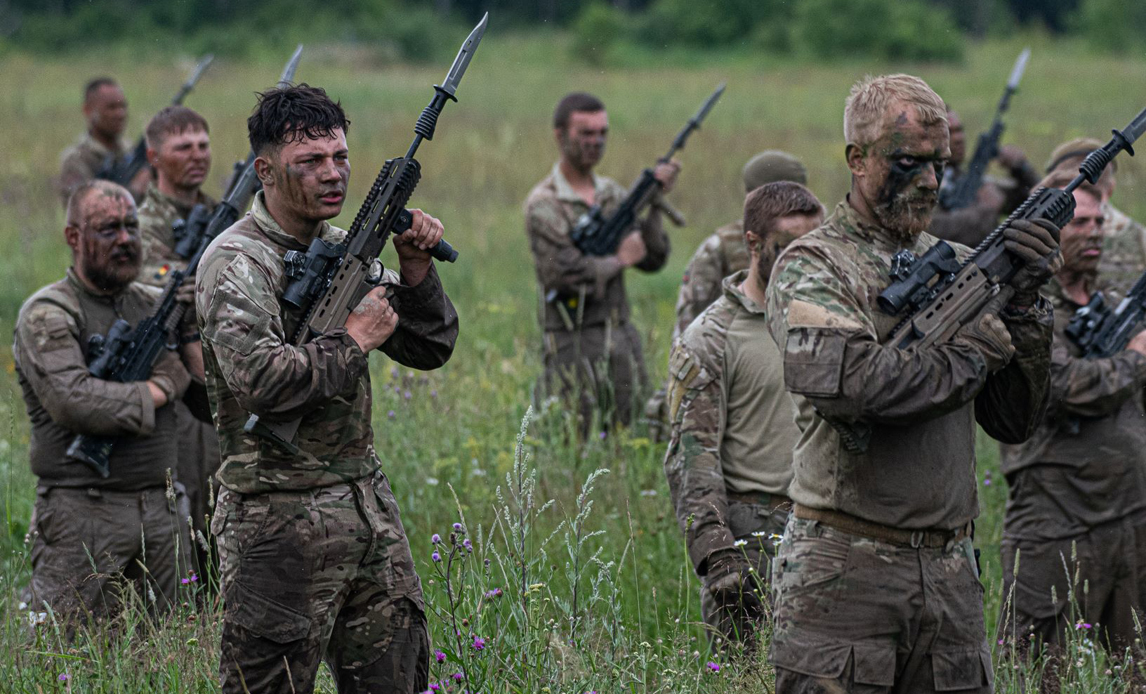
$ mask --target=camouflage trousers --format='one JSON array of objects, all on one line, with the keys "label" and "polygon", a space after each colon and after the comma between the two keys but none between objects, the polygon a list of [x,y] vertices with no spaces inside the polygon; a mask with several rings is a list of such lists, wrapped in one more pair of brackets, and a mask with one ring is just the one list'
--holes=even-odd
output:
[{"label": "camouflage trousers", "polygon": [[557,395],[572,406],[575,402],[580,419],[580,430],[584,435],[589,431],[595,413],[600,415],[602,426],[614,424],[630,425],[634,410],[642,405],[637,401],[648,383],[640,337],[635,327],[626,322],[618,325],[610,324],[584,327],[579,330],[546,332],[544,336],[544,372],[541,387],[543,396]]},{"label": "camouflage trousers", "polygon": [[[1053,648],[1065,646],[1068,632],[1078,633],[1082,624],[1082,636],[1098,639],[1119,649],[1133,644],[1137,636],[1135,614],[1141,621],[1146,603],[1146,529],[1141,522],[1124,519],[1099,526],[1082,535],[1054,541],[1024,541],[1005,538],[1001,548],[1004,583],[1004,601],[999,618],[998,638],[1023,642],[1033,634],[1036,640]],[[1016,555],[1019,573],[1015,577]],[[1068,598],[1073,594],[1074,604]]]},{"label": "camouflage trousers", "polygon": [[177,601],[179,588],[190,567],[186,499],[178,485],[169,499],[164,487],[132,492],[82,488],[38,487],[31,538],[31,609],[42,612],[44,602],[65,619],[84,614],[101,617],[114,612],[124,603],[124,582],[129,583],[151,610],[163,611]]},{"label": "camouflage trousers", "polygon": [[[176,478],[183,484],[186,491],[190,513],[192,529],[209,538],[207,518],[211,511],[209,500],[213,498],[211,487],[214,483],[214,476],[220,465],[220,453],[217,435],[213,425],[195,418],[181,400],[175,402],[179,443]],[[207,575],[211,556],[196,542],[193,552],[196,567],[201,574]]]},{"label": "camouflage trousers", "polygon": [[351,483],[304,491],[241,495],[227,489],[221,490],[211,528],[219,544],[224,605],[220,673],[223,692],[312,692],[320,661],[328,663],[340,693],[369,692],[421,692],[428,688],[429,639],[421,586],[390,486],[383,473]]},{"label": "camouflage trousers", "polygon": [[953,540],[943,548],[910,547],[861,537],[793,516],[789,520],[773,566],[774,631],[770,657],[776,669],[776,691],[791,694],[845,692],[914,694],[941,691],[991,693],[993,676],[983,617],[983,588],[978,578],[970,539]]},{"label": "camouflage trousers", "polygon": [[[764,584],[764,595],[768,596],[767,583],[770,576],[770,566],[776,550],[776,539],[783,534],[791,503],[784,497],[778,497],[775,504],[763,499],[760,504],[734,500],[729,500],[727,525],[734,538],[745,543],[738,549],[744,553],[750,565]],[[755,641],[755,632],[760,625],[754,623],[741,605],[728,605],[716,597],[706,576],[702,581],[700,596],[702,618],[706,625],[710,646],[720,649],[724,643],[743,642],[750,649]],[[766,617],[770,615],[770,607],[766,604]]]}]

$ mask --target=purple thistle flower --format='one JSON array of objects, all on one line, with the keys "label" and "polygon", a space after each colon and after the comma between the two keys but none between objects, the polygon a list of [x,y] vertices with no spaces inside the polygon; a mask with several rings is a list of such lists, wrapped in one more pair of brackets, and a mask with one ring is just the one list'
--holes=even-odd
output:
[{"label": "purple thistle flower", "polygon": [[58,681],[63,682],[67,682],[70,678],[70,676],[66,673],[61,673],[58,677]]},{"label": "purple thistle flower", "polygon": [[464,679],[464,676],[462,672],[458,672],[453,675],[452,676],[455,681],[460,682]]},{"label": "purple thistle flower", "polygon": [[706,664],[708,668],[711,672],[716,673],[720,671],[720,665],[715,662],[710,661]]},{"label": "purple thistle flower", "polygon": [[390,373],[392,378],[396,379],[399,378],[399,371],[397,367],[396,366],[392,366],[391,371]]},{"label": "purple thistle flower", "polygon": [[184,585],[188,585],[190,582],[191,581],[187,578],[183,578],[182,580],[181,578],[181,584]]},{"label": "purple thistle flower", "polygon": [[464,528],[460,522],[455,522],[452,527],[454,531],[459,532],[464,532]]},{"label": "purple thistle flower", "polygon": [[480,650],[484,649],[486,641],[484,638],[475,636],[472,645],[475,650]]},{"label": "purple thistle flower", "polygon": [[387,415],[389,419],[394,419],[396,416],[396,412],[393,410],[389,410]]},{"label": "purple thistle flower", "polygon": [[437,683],[432,683],[431,682],[429,691],[436,692],[442,691],[441,690],[441,686]]},{"label": "purple thistle flower", "polygon": [[431,555],[431,557],[432,561],[436,563],[441,561],[441,556],[438,551],[435,550]]},{"label": "purple thistle flower", "polygon": [[471,552],[473,551],[473,547],[471,542],[468,538],[463,541],[463,546],[467,551]]},{"label": "purple thistle flower", "polygon": [[607,437],[607,432],[602,430],[599,434],[599,439],[604,441]]},{"label": "purple thistle flower", "polygon": [[435,650],[435,658],[438,663],[442,663],[446,661],[447,657],[445,653],[440,650]]},{"label": "purple thistle flower", "polygon": [[496,598],[502,595],[502,590],[499,588],[495,588],[485,592],[484,595],[485,598],[490,599]]},{"label": "purple thistle flower", "polygon": [[431,543],[435,545],[440,543],[441,542],[441,538],[439,534],[436,533],[432,535],[431,539]]},{"label": "purple thistle flower", "polygon": [[436,390],[437,389],[433,389],[430,393],[431,398],[436,398],[438,394]]},{"label": "purple thistle flower", "polygon": [[407,390],[403,392],[403,397],[405,400],[409,400],[413,397],[411,391]]}]

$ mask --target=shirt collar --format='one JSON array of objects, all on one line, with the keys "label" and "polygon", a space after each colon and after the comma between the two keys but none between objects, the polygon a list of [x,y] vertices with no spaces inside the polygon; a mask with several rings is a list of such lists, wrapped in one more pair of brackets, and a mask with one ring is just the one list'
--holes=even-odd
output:
[{"label": "shirt collar", "polygon": [[[560,160],[553,165],[552,174],[557,199],[562,201],[586,204],[583,199],[572,187],[562,172],[560,166]],[[604,181],[593,172],[590,173],[594,187],[594,200],[599,203],[604,190]]]},{"label": "shirt collar", "polygon": [[[306,247],[302,242],[284,231],[274,219],[266,208],[264,191],[260,190],[255,194],[250,213],[257,227],[272,241],[279,245],[292,249],[305,249]],[[329,239],[332,233],[332,226],[324,220],[320,225],[318,238]]]},{"label": "shirt collar", "polygon": [[916,237],[914,243],[906,244],[894,237],[885,229],[864,219],[854,207],[849,203],[850,193],[837,206],[833,216],[838,218],[838,223],[864,240],[891,250],[897,250],[903,248],[916,249],[923,234]]},{"label": "shirt collar", "polygon": [[748,269],[738,271],[722,280],[722,289],[725,296],[734,301],[750,313],[762,315],[766,313],[765,308],[754,301],[743,292],[740,287],[748,278]]},{"label": "shirt collar", "polygon": [[117,300],[123,295],[127,288],[131,286],[131,282],[122,290],[114,294],[101,294],[93,292],[78,276],[73,266],[68,268],[66,272],[66,281],[72,286],[74,290],[90,297],[95,300],[114,305]]},{"label": "shirt collar", "polygon": [[[150,183],[146,193],[145,200],[158,207],[163,208],[173,208],[180,217],[185,217],[190,214],[191,207],[187,206],[182,202],[160,191],[155,183]],[[197,192],[196,203],[209,204],[208,199],[201,190]]]}]

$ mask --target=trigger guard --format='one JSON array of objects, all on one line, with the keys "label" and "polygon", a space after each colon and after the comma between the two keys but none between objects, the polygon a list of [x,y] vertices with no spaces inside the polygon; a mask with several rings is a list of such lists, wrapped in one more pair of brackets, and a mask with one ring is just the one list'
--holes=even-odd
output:
[{"label": "trigger guard", "polygon": [[365,279],[367,283],[373,286],[377,286],[382,283],[383,273],[383,266],[380,260],[374,259],[371,263]]}]

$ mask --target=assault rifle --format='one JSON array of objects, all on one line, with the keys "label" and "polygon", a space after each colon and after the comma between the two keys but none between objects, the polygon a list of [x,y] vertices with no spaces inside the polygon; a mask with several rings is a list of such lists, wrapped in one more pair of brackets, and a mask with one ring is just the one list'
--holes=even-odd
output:
[{"label": "assault rifle", "polygon": [[[253,152],[248,155],[245,166],[233,182],[227,195],[212,212],[186,268],[172,271],[156,306],[133,330],[126,320],[116,320],[106,335],[95,335],[90,338],[87,352],[90,375],[101,380],[125,383],[148,380],[155,363],[165,349],[175,349],[175,345],[167,343],[168,335],[178,327],[188,307],[176,300],[177,293],[186,278],[194,276],[198,264],[211,241],[238,220],[248,207],[258,185],[253,163],[255,156]],[[84,463],[104,478],[110,477],[110,457],[117,440],[113,437],[79,434],[74,438],[66,452],[67,457]],[[279,82],[280,87],[289,86],[298,64],[302,49],[301,44],[288,62]]]},{"label": "assault rifle", "polygon": [[[1003,95],[998,105],[994,120],[990,129],[980,135],[973,155],[967,166],[965,173],[958,181],[952,182],[949,176],[945,176],[939,191],[939,204],[943,210],[961,209],[969,206],[975,202],[977,194],[989,165],[999,154],[999,143],[1004,130],[1003,117],[1009,106],[1010,99],[1018,87],[1026,67],[1030,54],[1029,47],[1021,53],[1014,66]],[[946,174],[952,174],[954,169],[948,169]]]},{"label": "assault rifle", "polygon": [[[592,206],[577,222],[571,233],[570,237],[575,246],[584,254],[592,256],[607,256],[613,254],[623,238],[632,228],[639,214],[653,201],[654,196],[663,187],[655,177],[652,168],[646,168],[642,172],[617,210],[607,220],[599,205]],[[682,149],[691,133],[699,128],[701,123],[724,91],[726,85],[722,82],[676,137],[667,153],[657,163],[668,162],[678,150]],[[685,220],[670,208],[665,211],[676,225],[683,226]]]},{"label": "assault rifle", "polygon": [[[414,127],[415,137],[405,156],[386,161],[355,217],[343,242],[335,245],[316,237],[305,252],[291,251],[283,255],[286,274],[290,281],[281,297],[286,304],[302,311],[302,318],[289,343],[297,346],[344,325],[348,316],[366,294],[382,283],[383,268],[378,258],[392,233],[402,233],[412,226],[412,214],[405,208],[420,178],[420,165],[414,157],[422,140],[432,140],[437,121],[447,101],[456,101],[456,90],[484,34],[488,20],[487,13],[464,41],[442,85],[434,85],[435,95],[421,113]],[[244,426],[244,431],[268,439],[293,455],[300,451],[294,442],[302,418],[283,422],[266,422],[253,413]],[[442,240],[430,251],[435,259],[454,263],[458,254],[447,241]]]},{"label": "assault rifle", "polygon": [[1102,292],[1094,292],[1087,305],[1078,309],[1068,323],[1064,333],[1082,350],[1082,357],[1086,359],[1106,358],[1123,351],[1140,328],[1142,321],[1146,316],[1146,272],[1136,282],[1122,301],[1112,311]]},{"label": "assault rifle", "polygon": [[[126,187],[148,163],[146,153],[147,149],[145,137],[141,135],[132,151],[124,158],[120,159],[113,155],[108,156],[96,174],[96,178],[112,181]],[[209,54],[199,61],[188,80],[183,84],[170,105],[176,106],[181,105],[184,99],[194,87],[202,75],[213,60],[213,55]]]},{"label": "assault rifle", "polygon": [[[1015,220],[1046,219],[1061,228],[1072,220],[1075,207],[1073,191],[1085,181],[1095,183],[1111,160],[1123,149],[1133,156],[1133,144],[1146,130],[1146,112],[1144,108],[1124,130],[1112,130],[1113,137],[1106,145],[1088,155],[1079,168],[1080,172],[1063,190],[1041,187],[1033,191],[1026,201],[976,247],[966,262],[959,264],[954,251],[945,241],[940,241],[919,258],[905,249],[898,252],[892,259],[892,283],[878,295],[877,304],[886,314],[906,316],[893,329],[884,343],[900,349],[923,348],[948,340],[962,327],[977,318],[988,303],[997,296],[1006,301],[1014,291],[1007,284],[1024,265],[1019,258],[1004,247],[1003,231]],[[871,431],[867,425],[830,422],[840,435],[845,448],[854,454],[866,451]]]}]

